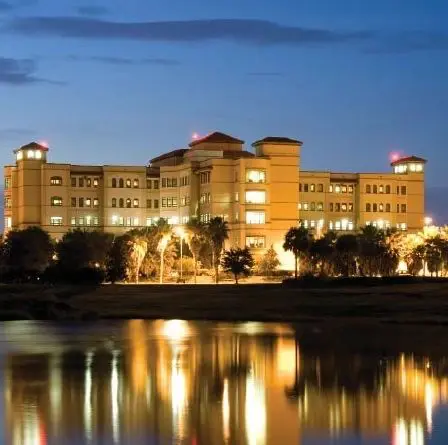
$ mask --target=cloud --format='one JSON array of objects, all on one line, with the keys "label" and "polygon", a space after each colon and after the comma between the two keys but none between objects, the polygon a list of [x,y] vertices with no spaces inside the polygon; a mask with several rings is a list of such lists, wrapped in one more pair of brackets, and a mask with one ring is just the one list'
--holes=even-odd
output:
[{"label": "cloud", "polygon": [[104,7],[100,6],[88,5],[81,5],[76,9],[78,13],[78,14],[86,16],[99,16],[104,15],[108,13],[108,9]]},{"label": "cloud", "polygon": [[15,18],[6,26],[6,30],[30,36],[43,36],[66,37],[89,39],[122,39],[142,41],[185,42],[198,42],[215,40],[232,41],[256,45],[266,45],[287,44],[294,45],[317,44],[332,44],[348,42],[360,42],[374,38],[374,34],[370,32],[341,32],[328,30],[310,29],[292,26],[286,26],[265,20],[223,19],[175,21],[143,22],[114,22],[90,18],[74,17],[29,17],[27,18]]},{"label": "cloud", "polygon": [[67,59],[74,61],[81,61],[96,62],[111,65],[123,66],[142,65],[176,66],[180,64],[180,62],[174,59],[164,58],[147,58],[135,59],[120,57],[98,56],[83,57],[81,56],[70,55]]},{"label": "cloud", "polygon": [[64,83],[55,81],[40,78],[35,75],[37,68],[35,61],[31,59],[17,59],[0,57],[0,84],[17,85],[26,85],[36,83],[47,83],[60,85]]}]

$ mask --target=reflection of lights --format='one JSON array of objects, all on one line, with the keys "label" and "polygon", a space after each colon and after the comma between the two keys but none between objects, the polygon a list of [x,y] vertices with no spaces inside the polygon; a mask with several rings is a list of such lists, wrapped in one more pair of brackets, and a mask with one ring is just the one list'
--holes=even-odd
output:
[{"label": "reflection of lights", "polygon": [[[292,338],[288,339],[280,339],[278,344],[277,363],[277,372],[279,377],[281,376],[287,378],[293,376],[299,364],[295,362],[298,357],[298,353],[296,350],[296,341]],[[283,384],[280,380],[278,384]]]},{"label": "reflection of lights", "polygon": [[222,408],[223,426],[223,430],[224,440],[226,444],[229,443],[230,433],[230,427],[229,423],[230,419],[229,393],[229,384],[228,379],[225,379],[224,382],[223,397]]},{"label": "reflection of lights", "polygon": [[52,422],[56,427],[59,426],[59,417],[61,412],[62,382],[60,363],[58,355],[52,355],[50,362],[50,395],[52,418]]},{"label": "reflection of lights", "polygon": [[408,435],[405,421],[403,419],[399,419],[397,423],[395,424],[393,438],[393,445],[408,445]]},{"label": "reflection of lights", "polygon": [[164,322],[163,329],[163,335],[170,340],[174,342],[179,341],[183,339],[188,335],[189,331],[188,322],[181,320],[171,320]]},{"label": "reflection of lights", "polygon": [[177,353],[176,350],[172,361],[171,378],[171,396],[173,420],[173,433],[175,438],[180,441],[185,437],[184,424],[186,401],[187,400],[186,393],[186,383],[185,372],[179,364],[176,357]]},{"label": "reflection of lights", "polygon": [[266,403],[264,389],[261,382],[255,378],[253,368],[248,375],[246,381],[246,393],[245,414],[247,441],[248,445],[263,445],[266,441]]},{"label": "reflection of lights", "polygon": [[86,354],[85,371],[85,384],[84,407],[84,422],[85,434],[88,442],[90,443],[92,439],[92,405],[91,407],[92,399],[92,372],[91,367],[93,359],[93,352],[89,352]]},{"label": "reflection of lights", "polygon": [[39,422],[37,407],[33,404],[28,404],[28,402],[24,408],[24,428],[22,437],[16,437],[15,445],[35,445],[41,443],[40,439]]},{"label": "reflection of lights", "polygon": [[434,397],[433,388],[430,382],[427,382],[425,386],[425,407],[427,426],[428,432],[430,433],[432,432],[433,418],[433,413]]},{"label": "reflection of lights", "polygon": [[137,393],[143,393],[146,389],[148,369],[147,358],[147,348],[146,339],[145,322],[142,320],[133,320],[129,322],[129,330],[132,359],[132,381],[134,389]]},{"label": "reflection of lights", "polygon": [[118,399],[119,395],[119,389],[118,366],[118,352],[114,350],[112,362],[111,385],[111,394],[112,416],[112,421],[113,439],[114,443],[119,443],[119,403]]}]

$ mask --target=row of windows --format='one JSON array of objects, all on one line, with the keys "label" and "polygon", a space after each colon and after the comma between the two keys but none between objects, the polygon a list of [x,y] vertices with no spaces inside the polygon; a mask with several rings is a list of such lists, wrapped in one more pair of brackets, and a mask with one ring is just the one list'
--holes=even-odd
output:
[{"label": "row of windows", "polygon": [[182,206],[186,206],[190,205],[190,196],[186,195],[188,196],[182,196],[180,199],[180,205]]},{"label": "row of windows", "polygon": [[[71,200],[71,207],[78,207],[82,208],[87,207],[91,207],[98,208],[99,206],[99,199],[97,198],[93,198],[87,197],[89,198],[79,197],[81,198],[72,197]],[[58,197],[53,197],[51,198],[52,202],[52,206],[62,206],[62,198]]]},{"label": "row of windows", "polygon": [[322,211],[324,210],[324,206],[323,202],[313,202],[309,203],[307,202],[303,202],[298,205],[299,210],[303,210],[308,211],[308,210],[313,211]]},{"label": "row of windows", "polygon": [[[27,159],[42,159],[42,151],[40,150],[28,150],[27,152],[26,150],[26,155]],[[20,160],[23,159],[24,155],[24,151],[21,150],[17,152],[16,156],[16,160]]]},{"label": "row of windows", "polygon": [[137,178],[132,179],[128,178],[126,180],[122,178],[112,178],[112,188],[124,188],[126,185],[126,188],[139,188],[139,179]]},{"label": "row of windows", "polygon": [[204,193],[200,195],[200,203],[203,204],[207,203],[211,203],[211,194],[209,193]]},{"label": "row of windows", "polygon": [[167,198],[162,198],[162,208],[177,208],[178,206],[178,202],[177,197],[169,197]]},{"label": "row of windows", "polygon": [[[266,174],[265,170],[257,169],[249,169],[251,170],[246,170],[246,182],[249,183],[266,183]],[[237,176],[236,174],[236,178],[237,180]]]},{"label": "row of windows", "polygon": [[[380,204],[375,203],[371,204],[372,203],[366,203],[366,212],[384,212],[388,213],[391,212],[391,204],[387,203],[388,204],[378,203]],[[398,206],[397,204],[397,208],[398,210]]]},{"label": "row of windows", "polygon": [[190,185],[190,176],[188,175],[186,176],[184,176],[180,177],[180,185],[181,187]]},{"label": "row of windows", "polygon": [[11,208],[12,206],[12,202],[10,197],[5,197],[4,200],[4,208]]},{"label": "row of windows", "polygon": [[112,198],[111,204],[113,208],[119,207],[120,208],[125,208],[123,207],[129,208],[133,208],[131,207],[137,208],[140,206],[140,202],[138,198],[130,199],[132,198],[123,199],[125,198],[116,199],[118,198]]},{"label": "row of windows", "polygon": [[7,189],[11,188],[11,178],[10,176],[6,176],[4,179],[4,188]]},{"label": "row of windows", "polygon": [[[99,183],[99,178],[80,177],[72,176],[71,179],[71,187],[98,187]],[[62,185],[62,178],[58,176],[57,176],[50,178],[50,184],[53,185]],[[55,182],[54,184],[52,183]]]},{"label": "row of windows", "polygon": [[[354,193],[354,186],[351,184],[330,184],[328,189],[329,193]],[[299,192],[313,192],[324,193],[324,184],[321,183],[317,184],[299,183]]]},{"label": "row of windows", "polygon": [[161,179],[162,183],[162,188],[170,188],[177,187],[178,185],[178,183],[177,178],[173,177],[175,178],[163,178]]},{"label": "row of windows", "polygon": [[[366,193],[369,194],[391,194],[391,186],[389,185],[373,185],[367,184],[366,187]],[[407,193],[407,187],[405,186],[397,186],[396,189],[396,194],[399,195],[406,195]]]},{"label": "row of windows", "polygon": [[147,199],[146,207],[149,209],[153,209],[151,208],[158,209],[159,207],[159,201],[158,199],[150,200],[152,199]]},{"label": "row of windows", "polygon": [[329,206],[330,212],[353,212],[353,203],[330,203]]},{"label": "row of windows", "polygon": [[111,219],[111,222],[113,226],[120,226],[135,227],[139,226],[139,218],[137,217],[124,217],[117,215],[113,215]]},{"label": "row of windows", "polygon": [[158,190],[159,188],[159,180],[157,179],[153,179],[147,178],[146,182],[147,184],[147,189],[153,189]]},{"label": "row of windows", "polygon": [[266,244],[265,237],[263,236],[246,236],[246,247],[251,248],[265,248]]},{"label": "row of windows", "polygon": [[199,176],[200,176],[200,184],[205,184],[210,183],[211,173],[212,172],[208,171],[206,172],[201,172]]},{"label": "row of windows", "polygon": [[413,164],[415,163],[411,163],[410,165],[406,164],[396,165],[394,168],[394,173],[400,174],[401,173],[406,173],[408,170],[412,172],[423,172],[424,166],[423,168],[423,164],[419,163]]},{"label": "row of windows", "polygon": [[75,217],[71,217],[71,225],[74,226],[98,226],[99,224],[99,218],[96,216],[82,216],[77,218]]}]

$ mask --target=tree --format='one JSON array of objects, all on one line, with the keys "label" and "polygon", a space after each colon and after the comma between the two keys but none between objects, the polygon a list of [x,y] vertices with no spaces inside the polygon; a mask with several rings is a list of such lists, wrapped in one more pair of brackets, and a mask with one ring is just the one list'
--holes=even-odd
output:
[{"label": "tree", "polygon": [[70,272],[74,270],[78,270],[86,268],[105,268],[108,255],[113,243],[113,235],[97,231],[86,231],[78,229],[65,233],[56,247],[58,262],[62,270]]},{"label": "tree", "polygon": [[131,238],[130,234],[126,234],[116,237],[113,241],[113,243],[108,255],[106,264],[107,274],[107,279],[113,283],[127,279],[129,249]]},{"label": "tree", "polygon": [[3,263],[6,270],[11,276],[19,280],[28,279],[42,273],[49,265],[52,259],[54,252],[54,246],[49,234],[38,227],[30,227],[23,230],[13,230],[9,232],[2,246],[3,259]]},{"label": "tree", "polygon": [[425,243],[425,258],[428,270],[431,274],[431,277],[434,273],[438,277],[443,267],[443,257],[442,252],[444,243],[440,237],[441,236],[435,236],[435,237],[427,239]]},{"label": "tree", "polygon": [[305,227],[301,226],[299,227],[291,227],[286,234],[283,246],[284,251],[290,251],[294,254],[295,260],[295,280],[298,276],[298,263],[299,257],[302,261],[306,261],[309,257],[310,246],[312,242],[312,238],[308,230]]},{"label": "tree", "polygon": [[332,271],[332,263],[334,259],[335,250],[336,234],[333,232],[327,232],[324,236],[313,241],[310,250],[311,260],[315,269],[318,266],[320,266],[320,275],[322,276],[331,275]]},{"label": "tree", "polygon": [[386,233],[372,225],[367,225],[361,228],[361,232],[358,236],[358,258],[361,275],[375,276],[379,274],[381,255],[385,254],[386,250],[385,246],[386,242]]},{"label": "tree", "polygon": [[254,261],[249,249],[246,246],[244,249],[238,248],[232,248],[224,253],[221,263],[223,269],[227,272],[231,272],[234,276],[236,284],[238,284],[238,279],[240,275],[248,276],[250,272],[254,265]]},{"label": "tree", "polygon": [[215,283],[218,284],[219,280],[219,268],[221,256],[225,241],[228,239],[228,233],[229,231],[227,222],[220,217],[216,217],[211,219],[207,226],[206,232],[208,240],[209,240],[212,246],[212,257],[213,255],[212,263],[214,268],[215,274]]},{"label": "tree", "polygon": [[336,253],[335,262],[335,266],[336,272],[346,277],[348,277],[356,273],[356,260],[358,249],[358,245],[357,236],[350,234],[344,234],[337,238],[335,247]]},{"label": "tree", "polygon": [[268,277],[272,276],[277,268],[279,267],[280,263],[277,253],[272,245],[261,258],[258,262],[257,267],[258,273],[263,276]]},{"label": "tree", "polygon": [[129,280],[133,281],[138,285],[140,269],[147,252],[148,244],[144,237],[137,236],[135,235],[131,235],[131,239],[128,241],[129,245],[127,269],[127,276]]},{"label": "tree", "polygon": [[407,267],[408,271],[412,276],[416,276],[424,269],[425,251],[425,246],[423,245],[416,246],[406,255],[405,260]]},{"label": "tree", "polygon": [[191,218],[187,224],[186,229],[187,234],[186,239],[188,245],[193,256],[194,266],[194,283],[197,284],[197,266],[200,253],[203,246],[205,242],[206,234],[206,229],[199,219],[195,218]]}]

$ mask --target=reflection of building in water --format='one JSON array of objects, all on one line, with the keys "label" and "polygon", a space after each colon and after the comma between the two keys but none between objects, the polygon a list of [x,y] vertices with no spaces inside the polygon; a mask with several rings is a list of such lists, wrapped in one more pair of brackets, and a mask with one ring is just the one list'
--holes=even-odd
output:
[{"label": "reflection of building in water", "polygon": [[336,436],[355,432],[367,436],[382,435],[391,437],[393,445],[424,445],[426,431],[431,431],[434,408],[448,399],[448,379],[439,377],[438,363],[404,357],[380,362],[376,359],[337,355],[316,356],[300,352],[293,337],[264,335],[252,323],[236,329],[224,325],[213,331],[203,326],[180,321],[159,322],[129,321],[123,331],[127,343],[121,347],[99,349],[96,337],[96,347],[79,352],[9,356],[5,365],[5,398],[7,442],[16,445],[42,445],[46,443],[63,443],[69,437],[78,444],[119,443],[147,444],[159,437],[159,443],[184,443],[200,445],[255,445],[300,444],[303,436]]}]

